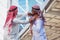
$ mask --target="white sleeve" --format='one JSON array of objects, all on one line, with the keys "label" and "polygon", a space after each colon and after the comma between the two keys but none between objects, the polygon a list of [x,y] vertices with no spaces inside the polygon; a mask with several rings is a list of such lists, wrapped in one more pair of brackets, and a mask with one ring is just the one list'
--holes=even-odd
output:
[{"label": "white sleeve", "polygon": [[27,21],[23,20],[19,20],[18,18],[14,18],[13,21],[15,23],[21,24],[25,24],[29,23],[29,19],[28,21],[26,20]]},{"label": "white sleeve", "polygon": [[17,17],[21,18],[24,17],[29,16],[26,14],[17,14]]}]

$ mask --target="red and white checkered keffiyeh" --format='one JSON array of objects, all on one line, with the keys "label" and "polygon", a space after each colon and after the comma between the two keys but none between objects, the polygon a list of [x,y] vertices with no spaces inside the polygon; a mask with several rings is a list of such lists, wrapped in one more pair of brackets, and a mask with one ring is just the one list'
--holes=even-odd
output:
[{"label": "red and white checkered keffiyeh", "polygon": [[5,21],[4,28],[6,28],[7,26],[8,30],[8,34],[9,34],[11,30],[13,23],[12,25],[13,20],[16,16],[17,15],[17,11],[18,11],[16,6],[11,6],[9,9],[9,10],[7,14],[6,23]]}]

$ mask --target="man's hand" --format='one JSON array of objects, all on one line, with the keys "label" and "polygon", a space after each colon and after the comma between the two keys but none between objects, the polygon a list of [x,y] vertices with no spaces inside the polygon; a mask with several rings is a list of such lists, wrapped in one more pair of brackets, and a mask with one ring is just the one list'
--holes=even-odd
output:
[{"label": "man's hand", "polygon": [[32,16],[32,13],[28,12],[27,16],[28,14],[28,16]]}]

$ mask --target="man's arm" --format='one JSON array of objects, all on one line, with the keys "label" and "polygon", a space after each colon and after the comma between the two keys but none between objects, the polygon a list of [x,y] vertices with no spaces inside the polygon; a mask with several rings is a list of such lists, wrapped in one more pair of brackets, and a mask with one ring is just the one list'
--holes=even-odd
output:
[{"label": "man's arm", "polygon": [[29,23],[29,20],[24,21],[26,20],[19,20],[18,18],[14,18],[13,21],[14,23],[21,24],[25,24]]}]

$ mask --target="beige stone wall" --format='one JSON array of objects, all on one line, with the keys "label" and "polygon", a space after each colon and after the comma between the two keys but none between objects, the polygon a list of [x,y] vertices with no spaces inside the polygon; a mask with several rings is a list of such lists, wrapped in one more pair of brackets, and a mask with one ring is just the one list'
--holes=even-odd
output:
[{"label": "beige stone wall", "polygon": [[[48,40],[60,40],[60,16],[54,15],[48,13],[44,15],[46,20],[45,24],[45,28],[47,37]],[[32,36],[29,35],[29,33],[28,31],[27,36],[26,34],[22,40],[31,40]]]},{"label": "beige stone wall", "polygon": [[46,14],[45,16],[46,20],[45,26],[47,38],[49,40],[60,40],[60,16],[50,14]]}]

